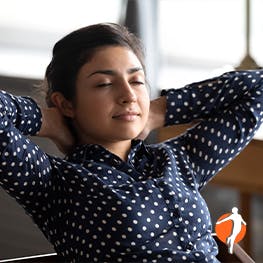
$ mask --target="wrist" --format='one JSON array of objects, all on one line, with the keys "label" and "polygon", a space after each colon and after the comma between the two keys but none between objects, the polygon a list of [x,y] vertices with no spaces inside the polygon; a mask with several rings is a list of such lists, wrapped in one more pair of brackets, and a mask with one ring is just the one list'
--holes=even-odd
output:
[{"label": "wrist", "polygon": [[37,136],[42,137],[52,138],[52,129],[50,124],[52,117],[53,115],[54,117],[54,108],[40,108],[42,116],[42,122],[41,127],[37,135]]},{"label": "wrist", "polygon": [[150,125],[152,130],[160,128],[164,126],[165,124],[166,105],[166,97],[164,96],[162,96],[152,101],[151,102],[150,107],[150,111],[149,115]]},{"label": "wrist", "polygon": [[52,107],[50,108],[41,108],[42,118],[42,123],[41,128],[38,134],[38,136],[42,137],[46,137],[53,141],[62,153],[66,153],[70,151],[75,144],[75,139],[69,127],[64,115],[61,114],[57,107]]}]

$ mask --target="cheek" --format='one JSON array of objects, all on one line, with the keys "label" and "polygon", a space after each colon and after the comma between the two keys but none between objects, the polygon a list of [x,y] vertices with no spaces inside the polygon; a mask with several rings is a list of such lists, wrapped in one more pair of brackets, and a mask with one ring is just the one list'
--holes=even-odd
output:
[{"label": "cheek", "polygon": [[147,91],[143,94],[141,94],[140,99],[141,97],[141,101],[140,103],[143,110],[144,114],[148,115],[150,106],[150,100],[148,91]]},{"label": "cheek", "polygon": [[78,108],[89,110],[94,108],[94,107],[96,108],[99,103],[100,105],[100,100],[99,96],[95,96],[94,93],[86,91],[87,92],[83,92],[80,94],[78,94],[78,98],[77,103]]},{"label": "cheek", "polygon": [[87,122],[93,121],[97,121],[104,117],[107,113],[106,109],[110,109],[110,105],[107,103],[106,99],[102,99],[98,97],[91,96],[87,97],[80,98],[78,102],[78,105],[76,114],[78,115],[77,119],[82,119],[82,121],[89,121]]}]

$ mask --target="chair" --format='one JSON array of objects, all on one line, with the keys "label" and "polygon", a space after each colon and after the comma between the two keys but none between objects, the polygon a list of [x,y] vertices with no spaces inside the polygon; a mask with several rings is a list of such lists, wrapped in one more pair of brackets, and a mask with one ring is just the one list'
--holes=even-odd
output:
[{"label": "chair", "polygon": [[[242,249],[240,245],[236,244],[234,245],[233,254],[229,254],[227,246],[216,238],[217,237],[214,237],[218,245],[219,249],[218,260],[224,263],[255,263],[255,261]],[[7,262],[13,263],[11,262],[18,263],[56,263],[63,262],[63,260],[59,258],[56,254],[57,253],[53,253],[51,254],[47,254],[28,257],[21,258],[17,258],[4,260],[0,260],[0,263],[9,263]]]},{"label": "chair", "polygon": [[2,260],[0,260],[0,263],[13,263],[11,262],[18,263],[56,263],[63,262],[63,260],[58,257],[56,253],[51,253],[53,254],[45,254],[32,256],[26,257],[17,258]]},{"label": "chair", "polygon": [[227,245],[222,242],[215,236],[214,237],[218,245],[219,253],[217,257],[219,261],[226,263],[239,263],[237,262],[244,263],[255,263],[255,262],[244,250],[239,244],[234,244],[233,250],[233,254],[229,254]]}]

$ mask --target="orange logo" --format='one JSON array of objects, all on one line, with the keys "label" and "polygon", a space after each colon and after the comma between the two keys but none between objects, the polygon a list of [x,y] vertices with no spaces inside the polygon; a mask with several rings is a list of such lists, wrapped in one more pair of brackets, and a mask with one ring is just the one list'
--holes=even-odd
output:
[{"label": "orange logo", "polygon": [[233,209],[232,207],[232,213],[223,214],[217,221],[216,223],[215,230],[217,237],[228,246],[228,250],[230,254],[233,254],[233,247],[234,243],[237,243],[243,239],[245,235],[246,231],[246,222],[245,222],[240,214],[238,214],[238,210],[235,206]]}]

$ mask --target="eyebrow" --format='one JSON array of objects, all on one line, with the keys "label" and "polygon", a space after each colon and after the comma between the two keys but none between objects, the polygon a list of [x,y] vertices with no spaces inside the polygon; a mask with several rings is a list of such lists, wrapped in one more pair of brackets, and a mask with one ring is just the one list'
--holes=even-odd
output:
[{"label": "eyebrow", "polygon": [[[95,71],[88,75],[88,78],[96,74],[110,75],[114,76],[112,75],[117,75],[117,72],[113,70],[109,70],[105,69],[106,70],[99,70]],[[129,68],[127,71],[128,74],[132,74],[134,73],[142,70],[143,72],[143,68],[139,67],[135,67],[133,68]]]}]

